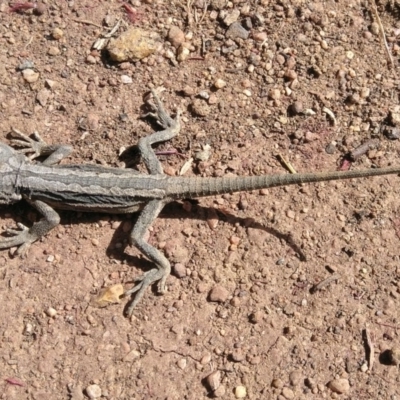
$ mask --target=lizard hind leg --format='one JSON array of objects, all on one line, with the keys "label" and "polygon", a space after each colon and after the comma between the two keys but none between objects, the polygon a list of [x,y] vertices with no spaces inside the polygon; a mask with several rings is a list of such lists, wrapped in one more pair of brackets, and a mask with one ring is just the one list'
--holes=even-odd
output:
[{"label": "lizard hind leg", "polygon": [[131,243],[137,247],[140,251],[154,263],[156,267],[146,272],[140,277],[135,280],[137,283],[134,287],[128,290],[123,294],[126,296],[135,295],[126,309],[126,315],[131,316],[135,307],[143,296],[146,288],[158,281],[158,289],[159,293],[166,293],[166,280],[170,274],[171,268],[170,263],[162,253],[143,239],[146,231],[157,217],[166,203],[164,200],[151,200],[143,209],[130,235]]}]

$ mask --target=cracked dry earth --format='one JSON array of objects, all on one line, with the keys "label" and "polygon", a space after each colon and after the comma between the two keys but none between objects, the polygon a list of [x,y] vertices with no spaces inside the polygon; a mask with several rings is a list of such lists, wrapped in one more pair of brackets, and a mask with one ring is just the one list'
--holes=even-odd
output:
[{"label": "cracked dry earth", "polygon": [[[127,299],[100,309],[93,300],[100,290],[120,283],[126,288],[151,264],[127,240],[136,217],[61,212],[62,223],[31,248],[28,259],[12,258],[12,250],[0,252],[0,399],[190,399],[217,398],[280,399],[399,399],[399,304],[400,290],[399,251],[399,176],[389,176],[273,189],[170,204],[150,230],[148,240],[170,258],[174,270],[164,297],[149,289],[130,320],[122,315]],[[178,1],[155,0],[124,2],[114,0],[44,1],[31,9],[0,0],[0,100],[1,140],[6,142],[12,127],[29,134],[37,130],[47,142],[72,144],[76,150],[64,163],[89,163],[123,167],[129,162],[118,155],[157,127],[140,118],[145,95],[150,87],[165,87],[162,97],[168,111],[183,110],[182,134],[171,142],[156,146],[166,174],[178,174],[185,164],[187,177],[286,173],[279,156],[290,162],[298,172],[379,167],[399,164],[399,7],[397,2],[371,1],[267,1],[216,0]],[[93,43],[112,28],[121,19],[116,37],[135,27],[159,36],[157,47],[140,60],[113,62],[107,49],[92,50]],[[2,231],[19,221],[29,225],[40,216],[24,202],[0,208]],[[347,155],[365,143],[374,143],[353,160]],[[380,35],[383,27],[387,51]]]}]

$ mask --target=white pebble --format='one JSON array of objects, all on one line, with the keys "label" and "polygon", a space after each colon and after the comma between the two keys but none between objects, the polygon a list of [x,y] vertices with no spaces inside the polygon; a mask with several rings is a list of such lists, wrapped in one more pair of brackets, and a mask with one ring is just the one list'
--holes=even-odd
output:
[{"label": "white pebble", "polygon": [[59,40],[64,36],[64,32],[59,28],[55,28],[52,32],[52,37],[57,40]]},{"label": "white pebble", "polygon": [[217,89],[221,89],[226,86],[226,82],[222,79],[217,79],[214,83],[215,88]]},{"label": "white pebble", "polygon": [[100,397],[101,397],[102,392],[100,386],[96,384],[92,384],[94,385],[90,385],[85,389],[87,396],[91,399],[96,399]]},{"label": "white pebble", "polygon": [[50,317],[54,317],[57,313],[57,312],[54,308],[50,307],[46,310],[46,314]]},{"label": "white pebble", "polygon": [[125,84],[131,84],[133,81],[131,77],[127,75],[121,75],[121,82]]},{"label": "white pebble", "polygon": [[177,363],[178,367],[182,370],[184,370],[186,368],[187,364],[187,360],[184,358],[180,359]]},{"label": "white pebble", "polygon": [[244,398],[245,398],[247,394],[247,390],[246,387],[242,386],[237,386],[235,389],[235,397],[239,399]]},{"label": "white pebble", "polygon": [[186,47],[184,46],[180,46],[177,53],[177,60],[180,62],[184,61],[188,58],[190,54],[190,50]]},{"label": "white pebble", "polygon": [[368,371],[368,366],[365,362],[360,368],[361,372],[365,372],[364,373]]}]

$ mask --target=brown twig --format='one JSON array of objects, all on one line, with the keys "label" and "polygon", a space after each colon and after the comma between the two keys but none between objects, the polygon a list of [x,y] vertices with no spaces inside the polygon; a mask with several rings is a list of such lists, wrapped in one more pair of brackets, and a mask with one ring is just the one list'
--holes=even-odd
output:
[{"label": "brown twig", "polygon": [[100,25],[88,20],[84,20],[74,19],[72,17],[72,21],[79,23],[90,25],[97,27],[101,29],[103,29],[103,26]]},{"label": "brown twig", "polygon": [[389,324],[384,323],[376,322],[376,324],[387,327],[392,328],[396,330],[400,328],[399,326],[397,326]]},{"label": "brown twig", "polygon": [[379,139],[370,139],[361,145],[357,147],[353,150],[351,151],[350,156],[353,161],[355,161],[370,150],[371,149],[376,148],[379,143]]},{"label": "brown twig", "polygon": [[18,3],[18,2],[12,4],[10,10],[9,8],[9,12],[16,12],[28,10],[37,8],[37,3],[25,2],[27,3]]},{"label": "brown twig", "polygon": [[311,293],[314,293],[320,290],[324,287],[337,280],[340,279],[340,275],[338,274],[334,274],[323,280],[311,288]]},{"label": "brown twig", "polygon": [[375,17],[379,27],[380,33],[381,38],[384,44],[385,49],[390,62],[393,68],[394,68],[394,61],[390,50],[387,42],[386,37],[382,23],[380,18],[378,12],[376,5],[375,0],[371,0],[371,4],[373,13]]},{"label": "brown twig", "polygon": [[130,5],[126,3],[123,3],[122,6],[125,10],[128,18],[131,23],[135,23],[140,20],[140,15],[138,11]]},{"label": "brown twig", "polygon": [[23,387],[24,385],[24,383],[15,378],[5,378],[5,381],[9,384],[11,385]]}]

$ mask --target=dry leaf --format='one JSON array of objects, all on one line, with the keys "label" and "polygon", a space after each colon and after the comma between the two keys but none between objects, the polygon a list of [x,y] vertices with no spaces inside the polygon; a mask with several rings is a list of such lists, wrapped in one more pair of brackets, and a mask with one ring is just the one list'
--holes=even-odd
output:
[{"label": "dry leaf", "polygon": [[91,304],[92,306],[102,308],[107,306],[110,304],[120,303],[120,297],[124,292],[122,284],[117,284],[115,285],[101,289],[97,296],[93,298]]}]

